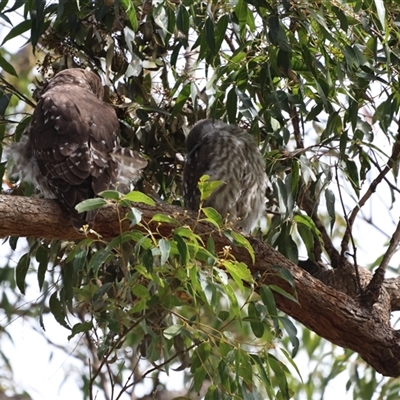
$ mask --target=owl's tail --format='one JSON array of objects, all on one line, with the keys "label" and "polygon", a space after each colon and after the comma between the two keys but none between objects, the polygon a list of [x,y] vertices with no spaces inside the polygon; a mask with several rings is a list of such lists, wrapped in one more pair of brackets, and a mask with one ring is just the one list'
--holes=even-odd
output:
[{"label": "owl's tail", "polygon": [[146,159],[142,157],[139,153],[128,148],[120,148],[115,149],[111,155],[112,158],[118,167],[117,168],[117,172],[113,180],[112,184],[117,187],[120,192],[126,192],[130,190],[130,185],[134,184],[138,181],[141,176],[141,169],[145,168],[148,163]]}]

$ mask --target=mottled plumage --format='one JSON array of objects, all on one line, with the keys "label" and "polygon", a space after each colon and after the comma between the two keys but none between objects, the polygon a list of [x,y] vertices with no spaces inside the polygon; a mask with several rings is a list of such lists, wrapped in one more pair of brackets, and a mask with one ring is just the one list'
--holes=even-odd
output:
[{"label": "mottled plumage", "polygon": [[9,151],[14,161],[13,175],[19,175],[20,179],[31,182],[48,198],[56,198],[67,212],[71,215],[74,226],[79,227],[85,222],[86,216],[76,212],[75,205],[84,200],[93,197],[100,192],[110,188],[118,182],[126,186],[130,181],[135,182],[140,176],[139,170],[148,164],[138,153],[120,147],[118,135],[119,129],[119,121],[113,108],[102,101],[104,92],[100,79],[92,72],[81,69],[70,69],[59,72],[46,86],[36,107],[29,125],[20,142],[12,145]]},{"label": "mottled plumage", "polygon": [[260,152],[253,138],[249,133],[234,125],[229,125],[217,120],[208,119],[201,121],[194,126],[187,137],[187,149],[188,153],[183,172],[183,191],[186,209],[197,210],[200,204],[200,193],[198,187],[199,178],[206,174],[210,176],[210,180],[216,180],[225,182],[203,203],[205,207],[212,207],[245,233],[250,233],[254,228],[264,212],[265,194],[267,182],[265,171],[265,164]]}]

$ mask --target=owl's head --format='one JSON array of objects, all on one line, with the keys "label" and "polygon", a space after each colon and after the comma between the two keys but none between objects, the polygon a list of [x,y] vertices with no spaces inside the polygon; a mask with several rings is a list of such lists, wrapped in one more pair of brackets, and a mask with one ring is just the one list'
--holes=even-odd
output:
[{"label": "owl's head", "polygon": [[55,87],[58,90],[62,90],[62,85],[69,85],[78,86],[94,94],[98,98],[102,101],[104,94],[104,90],[100,79],[94,72],[83,69],[77,68],[72,69],[66,69],[59,72],[53,77],[45,88],[42,94],[54,89]]},{"label": "owl's head", "polygon": [[187,139],[186,144],[188,153],[194,150],[194,148],[198,146],[211,135],[215,135],[219,130],[226,128],[227,124],[219,120],[211,119],[200,120],[197,124],[196,123],[189,133]]}]

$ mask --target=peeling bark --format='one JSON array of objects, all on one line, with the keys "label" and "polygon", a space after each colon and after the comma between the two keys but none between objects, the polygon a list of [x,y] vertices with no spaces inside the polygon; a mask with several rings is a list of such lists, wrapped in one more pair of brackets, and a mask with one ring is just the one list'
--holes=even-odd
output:
[{"label": "peeling bark", "polygon": [[[400,376],[400,332],[391,328],[389,321],[390,312],[400,308],[400,281],[392,278],[385,281],[378,302],[370,309],[362,306],[354,290],[353,278],[354,268],[349,264],[335,270],[324,268],[312,272],[316,278],[287,259],[269,245],[254,237],[248,237],[256,253],[256,261],[253,265],[246,248],[232,247],[232,253],[238,260],[247,264],[253,273],[257,272],[261,277],[259,284],[274,284],[297,296],[298,304],[280,295],[276,295],[277,304],[280,309],[319,335],[337,345],[351,349],[359,353],[363,359],[383,375],[395,377]],[[83,235],[74,230],[68,218],[63,213],[56,201],[4,195],[0,195],[0,237],[13,236],[29,236],[53,239],[76,240],[83,239]],[[205,237],[212,235],[218,251],[225,246],[232,246],[226,237],[216,232],[208,224],[196,221],[195,215],[173,206],[159,204],[154,207],[140,204],[135,204],[142,213],[142,222],[154,232],[167,236],[174,229],[170,225],[151,222],[152,216],[156,213],[168,214],[184,224],[192,227],[198,235]],[[118,216],[123,216],[125,211],[118,208],[114,205],[108,205],[99,211],[95,219],[94,230],[104,238],[113,237],[130,228],[128,220],[120,223]],[[295,283],[295,291],[275,272],[276,265],[291,272]],[[367,285],[373,275],[360,266],[363,286]]]}]

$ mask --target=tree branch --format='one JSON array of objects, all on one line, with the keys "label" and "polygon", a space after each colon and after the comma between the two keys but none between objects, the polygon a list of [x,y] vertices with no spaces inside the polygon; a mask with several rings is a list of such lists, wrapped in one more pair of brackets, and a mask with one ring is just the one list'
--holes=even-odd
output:
[{"label": "tree branch", "polygon": [[[287,259],[271,247],[257,238],[249,237],[257,257],[254,266],[246,249],[233,246],[226,237],[215,231],[207,224],[195,220],[195,215],[173,206],[159,204],[154,207],[140,204],[135,204],[142,213],[143,224],[148,224],[150,228],[161,236],[169,236],[173,230],[172,225],[150,222],[155,213],[164,213],[172,216],[183,224],[194,227],[196,234],[206,238],[212,235],[218,252],[226,246],[232,246],[232,253],[238,261],[246,263],[254,276],[261,276],[259,284],[274,284],[297,296],[298,304],[276,293],[276,302],[280,309],[297,320],[322,337],[340,346],[349,348],[357,352],[381,374],[396,377],[400,375],[400,333],[390,327],[390,292],[399,304],[399,283],[391,280],[387,291],[384,286],[377,303],[369,310],[361,306],[357,298],[350,297],[348,288],[349,276],[355,272],[349,262],[343,268],[332,270],[319,270],[317,279]],[[74,230],[56,202],[52,200],[44,200],[14,196],[0,195],[0,236],[30,236],[71,240],[76,240],[85,237]],[[105,238],[110,238],[129,228],[129,221],[124,221],[121,226],[118,220],[116,206],[110,205],[101,209],[95,219],[94,229]],[[295,294],[289,284],[276,273],[276,265],[290,272],[295,283]],[[372,276],[370,272],[360,267],[361,282],[363,286],[367,285]],[[119,214],[124,215],[122,209]]]},{"label": "tree branch", "polygon": [[399,122],[398,131],[396,136],[396,140],[393,146],[392,153],[385,167],[372,182],[367,191],[362,197],[356,206],[353,210],[348,220],[346,230],[342,240],[341,247],[341,258],[343,259],[345,254],[348,250],[348,246],[352,229],[354,223],[358,213],[375,191],[377,187],[380,183],[385,177],[388,172],[392,169],[395,163],[397,163],[400,155],[400,124]]}]

